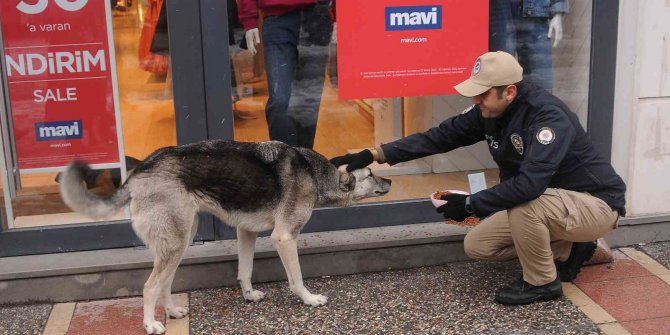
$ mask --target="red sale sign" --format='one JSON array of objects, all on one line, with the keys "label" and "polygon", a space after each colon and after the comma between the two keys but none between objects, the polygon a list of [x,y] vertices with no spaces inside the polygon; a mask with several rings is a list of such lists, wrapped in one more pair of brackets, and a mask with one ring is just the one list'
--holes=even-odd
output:
[{"label": "red sale sign", "polygon": [[118,121],[116,82],[108,0],[3,0],[0,9],[4,51],[13,129],[19,168],[26,172],[37,172],[54,170],[65,165],[75,158],[86,161],[91,164],[106,164],[119,163],[119,147],[120,127]]},{"label": "red sale sign", "polygon": [[385,0],[337,0],[338,75],[339,95],[340,99],[437,95],[455,93],[453,86],[469,77],[471,69],[477,57],[486,52],[488,47],[488,0],[463,0],[457,1],[435,0],[422,1],[412,0],[398,0],[390,2]]}]

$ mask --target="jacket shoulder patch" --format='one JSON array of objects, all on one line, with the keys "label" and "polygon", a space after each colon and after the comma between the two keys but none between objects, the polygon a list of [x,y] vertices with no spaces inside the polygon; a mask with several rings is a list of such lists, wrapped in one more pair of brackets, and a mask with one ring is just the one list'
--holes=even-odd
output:
[{"label": "jacket shoulder patch", "polygon": [[536,137],[539,143],[544,144],[542,145],[547,145],[551,143],[555,140],[555,134],[554,130],[549,127],[543,127],[537,132]]}]

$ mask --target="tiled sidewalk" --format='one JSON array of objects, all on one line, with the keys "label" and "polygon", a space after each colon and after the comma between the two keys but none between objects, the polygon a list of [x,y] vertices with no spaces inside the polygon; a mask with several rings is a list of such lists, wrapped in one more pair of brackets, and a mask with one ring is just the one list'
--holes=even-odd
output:
[{"label": "tiled sidewalk", "polygon": [[[306,280],[306,285],[314,292],[322,293],[330,297],[328,305],[319,309],[305,306],[289,292],[286,282],[259,284],[256,288],[265,291],[267,299],[257,304],[244,303],[237,287],[194,291],[175,295],[176,304],[190,305],[190,316],[181,320],[167,319],[167,335],[196,334],[530,334],[670,334],[670,241],[632,248],[616,249],[614,263],[585,267],[575,283],[564,285],[566,299],[515,307],[500,306],[491,300],[494,290],[512,279],[519,270],[516,262],[500,263],[468,262],[416,269],[313,279]],[[144,334],[142,326],[142,301],[140,297],[74,303],[19,306],[0,308],[0,334],[41,334],[45,335],[68,334]],[[165,318],[160,308],[156,315]]]},{"label": "tiled sidewalk", "polygon": [[643,252],[632,248],[624,248],[614,251],[615,263],[597,265],[586,267],[574,283],[574,287],[567,296],[608,334],[631,334],[635,335],[662,334],[670,334],[670,271]]}]

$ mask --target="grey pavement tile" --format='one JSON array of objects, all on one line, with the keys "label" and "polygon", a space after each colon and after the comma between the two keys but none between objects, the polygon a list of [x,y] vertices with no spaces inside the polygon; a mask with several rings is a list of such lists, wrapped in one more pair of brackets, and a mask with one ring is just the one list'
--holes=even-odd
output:
[{"label": "grey pavement tile", "polygon": [[40,304],[38,305],[10,306],[11,307],[0,307],[0,335],[39,335],[47,322],[51,309],[51,304]]},{"label": "grey pavement tile", "polygon": [[492,300],[495,290],[514,280],[522,272],[517,261],[510,262],[473,262],[455,263],[448,265],[455,278],[462,278],[463,283],[457,286],[459,299],[469,300],[469,309],[468,328],[473,330],[468,333],[479,334],[600,334],[597,326],[566,298],[523,306],[505,306],[497,304]]},{"label": "grey pavement tile", "polygon": [[289,291],[287,282],[259,284],[254,287],[265,292],[266,299],[258,303],[245,303],[238,288],[224,288],[196,291],[190,293],[190,326],[192,335],[205,334],[599,334],[597,327],[566,299],[518,307],[501,306],[492,301],[494,290],[512,281],[519,268],[513,263],[466,262],[427,268],[311,279],[304,281],[312,293],[324,294],[330,298],[328,304],[318,308],[302,305],[301,301]]},{"label": "grey pavement tile", "polygon": [[666,268],[670,268],[670,241],[666,241],[664,242],[657,242],[639,246],[640,250],[641,249],[651,257],[661,264],[665,266]]}]

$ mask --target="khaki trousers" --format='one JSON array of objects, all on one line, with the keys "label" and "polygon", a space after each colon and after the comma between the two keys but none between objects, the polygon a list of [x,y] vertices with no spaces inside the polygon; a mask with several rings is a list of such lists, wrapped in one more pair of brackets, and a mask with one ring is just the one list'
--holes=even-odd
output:
[{"label": "khaki trousers", "polygon": [[524,280],[533,285],[542,285],[552,282],[557,276],[554,260],[564,261],[569,258],[572,242],[594,241],[616,228],[619,216],[617,211],[613,211],[604,201],[585,193],[549,188],[538,198],[505,211],[498,212],[485,219],[467,234],[464,241],[465,252],[472,258],[486,260],[508,260],[518,257],[522,267]]}]

